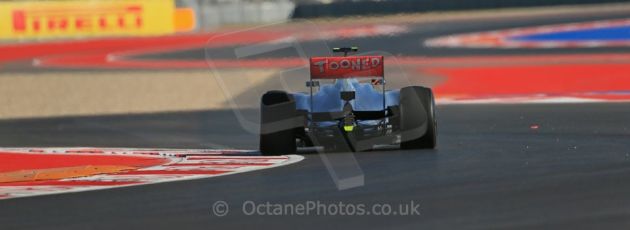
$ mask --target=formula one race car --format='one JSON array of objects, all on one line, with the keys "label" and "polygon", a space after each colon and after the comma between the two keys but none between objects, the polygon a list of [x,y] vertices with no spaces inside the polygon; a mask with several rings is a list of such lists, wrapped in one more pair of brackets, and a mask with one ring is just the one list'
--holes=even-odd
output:
[{"label": "formula one race car", "polygon": [[385,90],[384,56],[348,56],[347,53],[359,51],[356,47],[334,48],[332,52],[342,52],[344,56],[330,57],[311,57],[310,62],[310,79],[306,84],[309,92],[291,93],[280,91],[269,91],[262,96],[261,105],[261,119],[260,150],[263,155],[291,154],[296,152],[298,147],[310,147],[321,146],[326,151],[361,151],[373,149],[377,145],[399,145],[403,149],[432,149],[436,147],[437,122],[435,116],[435,104],[432,89],[419,86],[408,86],[398,90]]}]

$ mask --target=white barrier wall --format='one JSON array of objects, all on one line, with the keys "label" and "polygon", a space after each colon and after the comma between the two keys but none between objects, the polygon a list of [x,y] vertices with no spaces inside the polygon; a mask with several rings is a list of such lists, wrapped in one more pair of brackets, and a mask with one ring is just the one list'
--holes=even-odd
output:
[{"label": "white barrier wall", "polygon": [[177,0],[178,7],[189,7],[195,10],[197,18],[198,30],[205,30],[212,29],[220,26],[234,24],[256,24],[277,22],[281,21],[285,21],[289,19],[296,5],[291,0]]}]

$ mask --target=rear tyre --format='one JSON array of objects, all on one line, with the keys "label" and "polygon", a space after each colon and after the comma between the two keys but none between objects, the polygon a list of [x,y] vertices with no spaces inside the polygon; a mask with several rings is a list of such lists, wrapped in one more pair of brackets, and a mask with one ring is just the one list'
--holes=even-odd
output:
[{"label": "rear tyre", "polygon": [[288,154],[295,154],[297,150],[295,130],[296,119],[298,116],[295,103],[293,96],[282,91],[270,91],[263,95],[261,102],[261,123],[259,149],[262,154],[268,156]]},{"label": "rear tyre", "polygon": [[409,86],[401,89],[400,94],[401,138],[401,149],[432,149],[436,148],[437,134],[437,123],[435,115],[435,103],[433,94],[431,89],[418,86]]}]

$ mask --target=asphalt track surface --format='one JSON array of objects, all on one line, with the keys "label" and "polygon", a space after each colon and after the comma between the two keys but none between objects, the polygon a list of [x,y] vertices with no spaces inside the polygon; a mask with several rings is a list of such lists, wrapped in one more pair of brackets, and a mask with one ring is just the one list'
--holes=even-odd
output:
[{"label": "asphalt track surface", "polygon": [[[209,179],[71,194],[25,198],[2,201],[0,207],[0,220],[4,229],[135,229],[139,228],[162,229],[257,228],[271,229],[296,227],[311,229],[341,228],[458,229],[616,229],[629,224],[627,208],[630,204],[628,178],[630,174],[630,125],[627,121],[630,111],[628,104],[577,104],[573,105],[485,105],[439,106],[440,130],[439,149],[419,151],[380,151],[357,153],[356,157],[365,175],[365,186],[343,191],[337,190],[318,154],[307,154],[304,162],[279,168]],[[39,121],[1,122],[0,145],[31,145],[165,147],[209,147],[214,142],[223,142],[237,148],[252,148],[256,146],[257,137],[238,128],[227,129],[221,134],[216,134],[217,127],[239,127],[230,111],[153,115],[129,117],[73,118]],[[244,215],[239,205],[248,200],[259,202],[300,203],[310,201],[358,203],[402,203],[412,199],[421,204],[421,216],[360,217],[292,216],[277,217]],[[210,212],[211,205],[220,199],[232,204],[232,212],[226,217],[215,217]]]},{"label": "asphalt track surface", "polygon": [[[279,168],[215,178],[70,194],[24,198],[0,201],[0,221],[2,229],[239,229],[247,228],[268,229],[567,229],[623,229],[630,225],[630,184],[626,183],[630,175],[630,104],[624,103],[594,104],[482,105],[438,105],[439,131],[438,150],[406,151],[393,150],[365,152],[355,154],[365,176],[365,186],[339,192],[318,154],[305,154],[306,159],[299,163]],[[0,121],[0,146],[57,146],[210,148],[223,147],[250,149],[257,147],[257,136],[242,129],[231,111],[205,111],[207,112],[5,121]],[[293,204],[318,201],[326,203],[366,204],[385,203],[395,205],[413,200],[420,205],[420,216],[247,216],[241,210],[241,204],[247,201]],[[211,214],[211,205],[220,199],[230,204],[230,213],[222,218]],[[509,26],[507,22],[498,22],[497,27],[487,22],[485,29],[496,29]],[[480,50],[475,52],[507,52],[492,50]],[[389,46],[404,50],[390,41]],[[243,111],[255,117],[256,111]],[[437,27],[435,36],[442,35]]]}]

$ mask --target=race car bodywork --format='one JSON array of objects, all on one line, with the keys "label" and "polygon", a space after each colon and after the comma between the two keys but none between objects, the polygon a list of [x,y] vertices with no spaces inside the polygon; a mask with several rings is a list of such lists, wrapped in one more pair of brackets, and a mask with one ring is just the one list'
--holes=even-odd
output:
[{"label": "race car bodywork", "polygon": [[[348,52],[357,51],[357,48],[335,48],[334,52],[343,52],[345,56],[331,57],[313,57],[310,61],[310,80],[306,83],[309,92],[290,93],[282,91],[269,91],[262,96],[261,105],[261,121],[260,150],[263,155],[292,154],[296,152],[297,147],[323,146],[326,151],[362,151],[371,149],[378,145],[399,145],[404,149],[435,148],[436,144],[437,123],[435,117],[434,99],[431,89],[419,86],[410,86],[394,90],[385,90],[384,56],[347,56]],[[322,81],[333,81],[328,84],[322,84]]]}]

